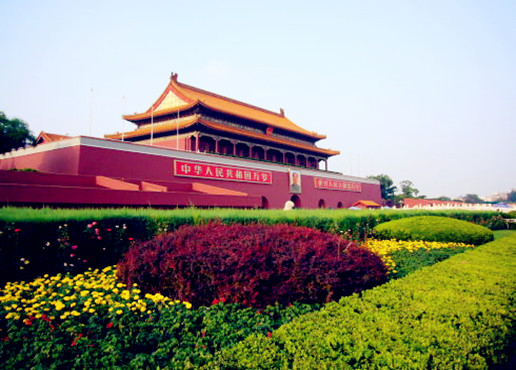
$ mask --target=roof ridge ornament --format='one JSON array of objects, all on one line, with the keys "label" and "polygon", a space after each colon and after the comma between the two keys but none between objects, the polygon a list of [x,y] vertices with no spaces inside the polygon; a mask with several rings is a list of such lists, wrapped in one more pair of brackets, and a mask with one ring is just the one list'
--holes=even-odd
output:
[{"label": "roof ridge ornament", "polygon": [[178,78],[178,74],[173,72],[172,71],[170,79],[176,82],[177,82]]},{"label": "roof ridge ornament", "polygon": [[280,115],[283,117],[285,117],[285,113],[283,108],[280,108]]}]

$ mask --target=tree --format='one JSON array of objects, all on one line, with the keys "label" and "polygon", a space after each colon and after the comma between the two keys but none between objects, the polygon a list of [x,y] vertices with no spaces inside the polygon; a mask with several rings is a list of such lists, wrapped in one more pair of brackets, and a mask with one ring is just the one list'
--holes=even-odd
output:
[{"label": "tree", "polygon": [[416,188],[415,188],[413,183],[409,180],[405,180],[400,182],[401,191],[404,198],[416,198],[419,192],[420,191]]},{"label": "tree", "polygon": [[377,180],[380,182],[382,198],[386,200],[393,200],[394,198],[394,194],[397,189],[397,187],[393,185],[393,181],[389,176],[384,174],[379,174],[381,175],[372,176],[368,176],[368,178]]},{"label": "tree", "polygon": [[508,200],[510,202],[516,202],[516,190],[512,190],[508,195],[507,201]]},{"label": "tree", "polygon": [[33,145],[36,139],[35,138],[29,129],[28,125],[23,120],[16,118],[8,119],[4,113],[0,111],[0,154],[29,145]]},{"label": "tree", "polygon": [[443,196],[436,198],[436,200],[445,201],[452,201],[452,199],[450,197],[446,196]]},{"label": "tree", "polygon": [[483,203],[483,202],[479,197],[477,194],[466,194],[464,197],[464,202],[469,203]]}]

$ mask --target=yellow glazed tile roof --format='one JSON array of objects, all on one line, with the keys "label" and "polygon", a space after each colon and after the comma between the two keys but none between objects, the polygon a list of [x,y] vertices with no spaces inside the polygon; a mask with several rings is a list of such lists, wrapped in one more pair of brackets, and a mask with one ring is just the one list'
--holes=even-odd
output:
[{"label": "yellow glazed tile roof", "polygon": [[150,118],[152,116],[157,117],[188,109],[198,104],[200,104],[212,110],[237,116],[241,118],[252,120],[277,128],[281,128],[293,132],[318,139],[323,139],[327,137],[314,132],[306,130],[295,124],[285,116],[283,110],[279,113],[277,113],[254,106],[216,94],[191,86],[181,83],[177,81],[177,74],[173,74],[169,84],[165,90],[154,104],[144,113],[124,116],[125,119],[136,123],[141,120]]}]

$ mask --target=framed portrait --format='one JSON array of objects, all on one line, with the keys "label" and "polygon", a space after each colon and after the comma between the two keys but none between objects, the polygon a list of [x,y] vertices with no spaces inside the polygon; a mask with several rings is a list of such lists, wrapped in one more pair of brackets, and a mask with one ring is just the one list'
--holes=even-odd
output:
[{"label": "framed portrait", "polygon": [[300,171],[296,170],[289,170],[289,180],[290,192],[293,193],[301,193],[302,189],[301,186],[301,175]]}]

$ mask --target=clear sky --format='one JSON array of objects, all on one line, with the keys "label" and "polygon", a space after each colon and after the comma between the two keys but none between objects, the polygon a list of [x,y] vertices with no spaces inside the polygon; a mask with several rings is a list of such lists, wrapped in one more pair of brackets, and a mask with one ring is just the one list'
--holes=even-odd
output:
[{"label": "clear sky", "polygon": [[274,111],[284,108],[287,117],[300,126],[328,136],[317,146],[340,150],[340,155],[329,160],[329,169],[357,176],[387,174],[396,182],[409,180],[427,197],[449,196],[454,197],[470,193],[486,195],[516,187],[516,0],[415,0],[267,1],[114,1],[52,1],[1,0],[0,5],[0,109],[10,118],[24,119],[36,135],[42,130],[60,134],[96,136],[133,129],[134,125],[121,119],[121,115],[144,111],[156,100],[168,83],[172,71],[178,73],[181,82]]}]

